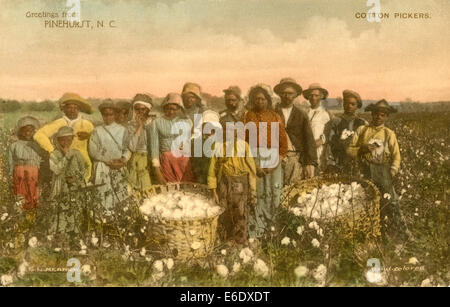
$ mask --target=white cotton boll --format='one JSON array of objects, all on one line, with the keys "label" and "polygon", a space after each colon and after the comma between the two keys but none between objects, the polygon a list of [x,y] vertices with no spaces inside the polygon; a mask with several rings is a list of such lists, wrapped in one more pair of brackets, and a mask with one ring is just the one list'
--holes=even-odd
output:
[{"label": "white cotton boll", "polygon": [[168,258],[166,262],[165,261],[166,267],[169,269],[167,270],[171,270],[173,268],[174,264],[174,260],[172,258]]},{"label": "white cotton boll", "polygon": [[199,249],[202,245],[200,242],[196,241],[197,242],[193,242],[191,245],[191,249],[195,250]]},{"label": "white cotton boll", "polygon": [[243,261],[243,263],[247,263],[251,261],[253,257],[253,253],[249,248],[246,248],[242,249],[239,255],[240,259],[244,260]]},{"label": "white cotton boll", "polygon": [[302,235],[304,231],[304,226],[298,226],[297,229],[297,233],[300,235]]},{"label": "white cotton boll", "polygon": [[254,264],[253,268],[256,274],[261,275],[261,276],[266,277],[269,275],[269,269],[265,262],[263,260],[259,259],[257,259]]},{"label": "white cotton boll", "polygon": [[419,262],[417,258],[415,257],[411,257],[408,262],[410,264],[415,265],[419,264]]},{"label": "white cotton boll", "polygon": [[315,219],[319,219],[321,217],[318,211],[316,210],[314,210],[314,211],[311,216],[311,217]]},{"label": "white cotton boll", "polygon": [[313,276],[317,281],[322,283],[324,282],[326,277],[327,269],[323,264],[320,264],[315,270],[313,274]]},{"label": "white cotton boll", "polygon": [[287,245],[286,246],[290,244],[290,238],[288,237],[284,237],[281,241],[282,246],[283,245]]},{"label": "white cotton boll", "polygon": [[309,271],[307,267],[303,266],[299,266],[295,268],[294,272],[297,278],[301,278],[305,276],[308,272]]},{"label": "white cotton boll", "polygon": [[320,246],[320,242],[316,239],[314,238],[311,242],[312,245],[317,248]]},{"label": "white cotton boll", "polygon": [[178,220],[182,219],[183,218],[183,214],[181,210],[179,209],[175,209],[173,213],[173,219]]},{"label": "white cotton boll", "polygon": [[216,270],[219,276],[224,277],[222,278],[226,278],[228,276],[229,272],[228,268],[225,265],[221,264],[216,266]]},{"label": "white cotton boll", "polygon": [[0,277],[0,281],[2,286],[7,286],[13,283],[13,277],[14,276],[10,275],[5,274]]},{"label": "white cotton boll", "polygon": [[91,274],[91,266],[88,264],[83,265],[81,268],[81,272],[82,270],[83,275],[87,276]]},{"label": "white cotton boll", "polygon": [[18,277],[22,278],[27,272],[29,265],[26,261],[23,261],[19,266],[17,274]]},{"label": "white cotton boll", "polygon": [[1,219],[0,217],[1,221],[5,221],[8,216],[8,213],[4,213],[1,217]]},{"label": "white cotton boll", "polygon": [[29,247],[34,248],[36,248],[38,245],[38,241],[36,237],[33,237],[29,239],[28,243]]},{"label": "white cotton boll", "polygon": [[164,265],[162,261],[161,260],[157,260],[152,264],[154,265],[152,265],[154,269],[158,272],[162,272],[164,268]]},{"label": "white cotton boll", "polygon": [[319,228],[317,231],[317,233],[318,235],[323,237],[324,233],[323,235],[323,229]]},{"label": "white cotton boll", "polygon": [[237,262],[236,261],[233,265],[232,271],[234,272],[232,273],[236,273],[239,272],[241,268],[241,264]]}]

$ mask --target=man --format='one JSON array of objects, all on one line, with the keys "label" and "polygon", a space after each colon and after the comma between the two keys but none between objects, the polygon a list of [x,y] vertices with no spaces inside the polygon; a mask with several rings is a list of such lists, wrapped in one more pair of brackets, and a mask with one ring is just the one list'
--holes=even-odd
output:
[{"label": "man", "polygon": [[226,107],[226,110],[220,112],[220,123],[224,126],[225,123],[230,122],[242,122],[244,116],[246,111],[243,104],[241,94],[241,89],[237,86],[231,86],[223,90],[224,94],[225,94],[224,98]]},{"label": "man", "polygon": [[326,99],[328,96],[328,91],[322,87],[318,83],[314,83],[309,86],[309,88],[303,92],[303,96],[309,101],[310,107],[307,114],[309,118],[314,137],[318,160],[318,169],[316,169],[316,174],[322,171],[326,165],[326,158],[324,149],[324,145],[326,144],[326,136],[327,134],[325,130],[329,121],[330,121],[331,117],[327,110],[324,109],[321,104],[321,101]]},{"label": "man", "polygon": [[128,197],[127,178],[126,166],[131,154],[128,148],[128,130],[123,126],[115,122],[115,118],[117,110],[116,105],[111,102],[105,102],[98,106],[104,122],[104,124],[96,127],[91,135],[89,145],[89,152],[94,162],[93,173],[93,183],[97,185],[101,185],[98,190],[102,199],[102,204],[109,214],[113,206],[120,203]]},{"label": "man", "polygon": [[80,152],[87,166],[85,173],[85,179],[87,183],[91,176],[91,168],[92,164],[88,154],[88,140],[90,135],[94,128],[93,124],[88,120],[82,118],[80,112],[90,114],[93,112],[92,105],[86,100],[74,93],[65,93],[59,100],[60,107],[64,114],[63,117],[45,125],[36,132],[33,139],[45,150],[51,154],[55,149],[55,148],[51,141],[52,136],[62,127],[67,126],[73,128],[74,132],[74,139],[71,145],[71,149],[75,149]]},{"label": "man", "polygon": [[121,125],[127,128],[130,115],[131,103],[125,100],[120,100],[122,101],[118,101],[115,105],[116,112],[115,119],[116,123]]},{"label": "man", "polygon": [[207,109],[203,103],[201,95],[201,89],[199,85],[195,83],[188,82],[183,86],[182,93],[182,99],[184,108],[184,112],[187,117],[191,120],[193,124],[200,124],[202,123],[194,123],[194,114],[201,114]]},{"label": "man", "polygon": [[281,117],[285,125],[288,138],[288,152],[283,162],[284,185],[296,182],[302,179],[302,164],[305,170],[305,176],[311,179],[314,175],[314,168],[318,165],[316,148],[312,130],[307,115],[298,107],[294,103],[295,98],[302,94],[302,88],[293,78],[284,78],[274,88],[275,93],[281,98],[281,103],[276,105],[275,110]]},{"label": "man", "polygon": [[350,156],[358,160],[361,165],[361,169],[364,177],[372,181],[377,186],[381,193],[383,204],[381,210],[382,217],[387,216],[389,221],[394,223],[392,229],[399,232],[403,235],[407,235],[410,239],[412,237],[405,225],[403,216],[398,205],[398,197],[394,188],[393,179],[399,171],[401,157],[399,147],[395,133],[384,125],[389,115],[397,110],[389,105],[387,101],[383,99],[374,104],[369,105],[365,110],[372,112],[372,120],[370,124],[359,127],[353,136],[347,151]]},{"label": "man", "polygon": [[354,167],[355,163],[351,163],[351,157],[347,155],[346,150],[352,138],[351,137],[358,128],[367,124],[365,120],[356,115],[356,110],[362,107],[362,101],[360,95],[356,92],[348,89],[343,91],[343,103],[344,113],[336,117],[331,120],[329,134],[327,138],[329,141],[328,145],[329,145],[327,153],[328,154],[327,165],[328,170],[341,173],[345,173],[355,175],[356,171]]}]

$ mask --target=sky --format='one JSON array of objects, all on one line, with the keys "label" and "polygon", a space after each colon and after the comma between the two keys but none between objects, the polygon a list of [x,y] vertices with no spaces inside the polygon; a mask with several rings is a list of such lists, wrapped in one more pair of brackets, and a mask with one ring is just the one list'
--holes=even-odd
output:
[{"label": "sky", "polygon": [[[223,89],[231,85],[239,85],[246,93],[250,86],[260,82],[275,86],[282,77],[293,77],[306,89],[310,83],[318,82],[330,92],[330,97],[341,96],[344,89],[358,90],[363,99],[386,99],[390,101],[399,101],[410,98],[416,101],[429,101],[450,100],[450,0],[409,0],[380,0],[381,11],[390,14],[389,18],[373,23],[363,18],[356,18],[355,13],[368,13],[367,0],[148,0],[81,0],[81,19],[96,22],[114,20],[116,28],[73,29],[45,28],[43,23],[51,18],[26,18],[27,12],[61,12],[66,9],[66,0],[0,0],[0,98],[31,100],[58,99],[66,91],[75,92],[85,97],[108,98],[132,98],[137,92],[147,92],[163,98],[168,92],[179,92],[186,81],[200,83],[203,91],[215,95],[221,95]],[[393,16],[397,13],[428,13],[432,17],[427,19],[398,19]]]}]

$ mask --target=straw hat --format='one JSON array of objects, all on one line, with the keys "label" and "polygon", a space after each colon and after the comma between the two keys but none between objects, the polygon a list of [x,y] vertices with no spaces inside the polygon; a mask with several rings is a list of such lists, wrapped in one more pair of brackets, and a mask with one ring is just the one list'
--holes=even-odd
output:
[{"label": "straw hat", "polygon": [[386,114],[396,113],[397,111],[398,110],[391,106],[389,106],[388,102],[384,99],[381,100],[377,102],[378,103],[368,105],[365,109],[366,112],[373,112],[382,111],[388,113]]},{"label": "straw hat", "polygon": [[223,90],[224,94],[232,94],[241,99],[241,95],[242,93],[241,89],[237,86],[229,86],[228,88]]},{"label": "straw hat", "polygon": [[284,78],[280,80],[279,84],[278,84],[274,87],[274,91],[279,97],[282,90],[283,90],[285,86],[289,86],[294,88],[296,91],[298,96],[302,94],[302,87],[297,83],[295,79],[291,78],[287,77],[289,78]]},{"label": "straw hat", "polygon": [[65,105],[70,104],[75,104],[79,106],[81,112],[89,114],[93,114],[93,108],[91,104],[85,99],[75,93],[65,93],[59,100],[60,107],[63,108]]},{"label": "straw hat", "polygon": [[327,98],[329,94],[327,90],[322,87],[321,86],[319,83],[313,83],[307,89],[303,91],[303,95],[308,101],[310,96],[310,95],[313,90],[317,90],[321,91],[323,95],[323,99],[325,99]]},{"label": "straw hat", "polygon": [[201,89],[200,85],[190,82],[188,82],[184,84],[181,95],[183,96],[188,93],[192,93],[193,94],[200,100],[202,100],[201,93]]},{"label": "straw hat", "polygon": [[360,108],[362,107],[362,101],[360,95],[356,92],[352,90],[347,89],[343,91],[343,99],[345,99],[347,97],[354,97],[357,101],[357,107]]},{"label": "straw hat", "polygon": [[172,92],[172,93],[167,94],[167,95],[162,102],[161,105],[162,108],[169,104],[175,104],[179,106],[182,110],[184,108],[181,96],[177,93]]}]

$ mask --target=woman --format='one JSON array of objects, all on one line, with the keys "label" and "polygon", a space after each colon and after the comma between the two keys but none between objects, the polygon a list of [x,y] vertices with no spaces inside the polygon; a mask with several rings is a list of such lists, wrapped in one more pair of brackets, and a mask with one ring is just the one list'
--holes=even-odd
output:
[{"label": "woman", "polygon": [[190,143],[192,123],[189,119],[180,116],[180,113],[183,109],[182,97],[176,93],[169,93],[162,102],[161,106],[165,115],[154,120],[151,126],[150,138],[152,162],[157,180],[162,184],[169,182],[194,182],[195,180],[189,158],[190,154],[184,150],[190,150]]},{"label": "woman", "polygon": [[[279,206],[283,183],[282,176],[281,160],[287,155],[287,136],[282,118],[272,109],[272,92],[269,86],[264,84],[258,84],[250,89],[249,95],[249,105],[250,109],[246,114],[244,118],[244,124],[252,123],[256,124],[256,140],[251,140],[248,134],[245,139],[250,145],[252,153],[255,154],[256,172],[258,177],[257,184],[257,205],[254,213],[249,220],[249,233],[250,237],[258,237],[262,236],[266,228],[273,218],[275,209]],[[274,149],[276,156],[275,163],[272,160],[267,162],[266,153],[260,149]],[[278,127],[277,135],[272,135],[272,126]],[[272,143],[278,141],[278,146]],[[267,129],[262,128],[267,124]],[[271,158],[274,157],[272,152]]]},{"label": "woman", "polygon": [[128,127],[129,136],[130,140],[128,146],[131,153],[131,157],[128,162],[129,182],[132,188],[139,193],[146,193],[151,187],[151,182],[148,164],[148,144],[149,140],[151,119],[149,113],[153,106],[151,97],[146,94],[137,94],[133,100],[133,110],[132,119]]},{"label": "woman", "polygon": [[103,118],[104,124],[96,127],[91,135],[89,145],[89,153],[93,161],[93,175],[92,180],[95,185],[101,185],[98,189],[101,195],[103,206],[109,211],[115,205],[121,202],[128,197],[126,164],[131,155],[127,147],[128,143],[128,132],[126,128],[115,122],[116,107],[113,103],[107,102],[100,105],[99,108]]}]

